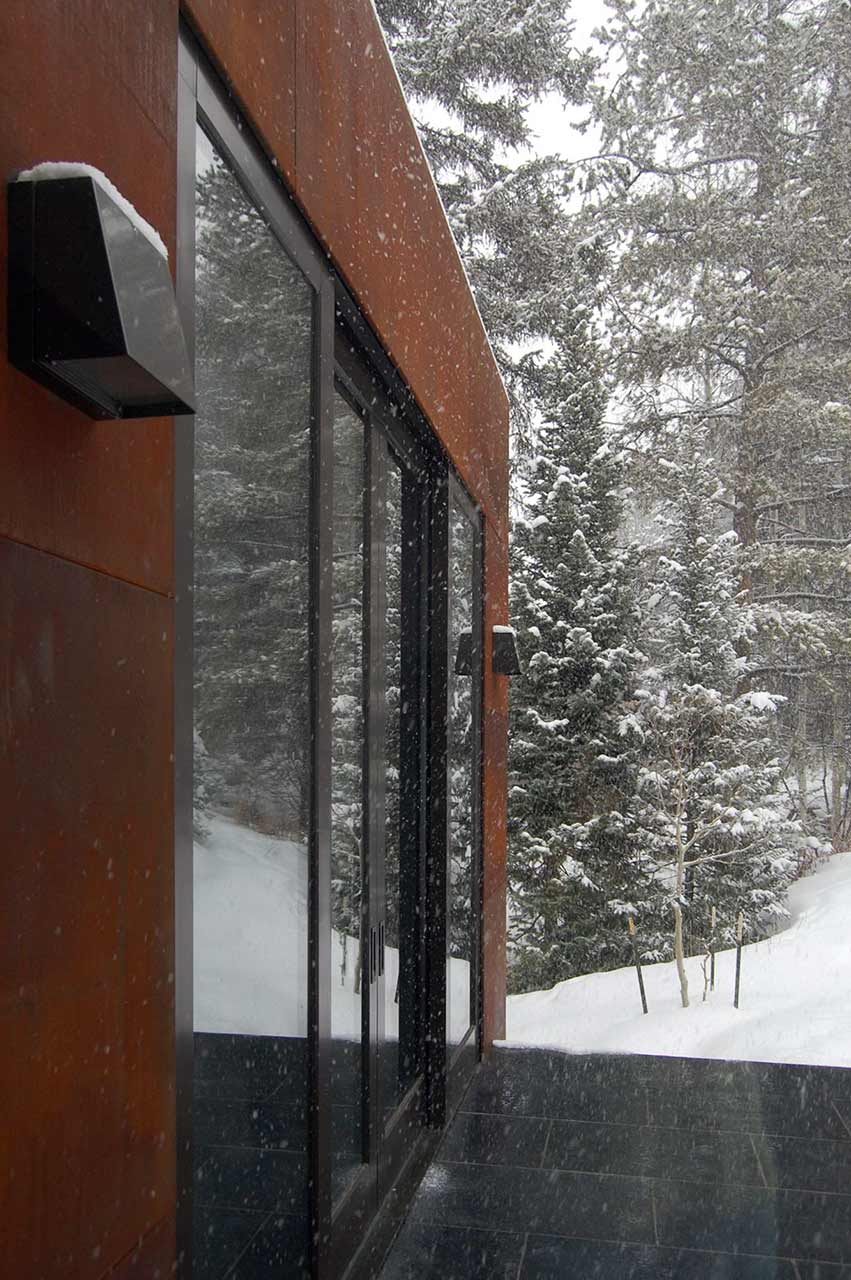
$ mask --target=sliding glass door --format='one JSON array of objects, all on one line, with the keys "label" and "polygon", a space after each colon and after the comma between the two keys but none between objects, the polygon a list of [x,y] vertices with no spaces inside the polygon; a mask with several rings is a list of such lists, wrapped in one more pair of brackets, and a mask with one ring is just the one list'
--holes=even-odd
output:
[{"label": "sliding glass door", "polygon": [[391,403],[342,341],[337,343],[340,364],[335,395],[333,720],[331,927],[332,967],[331,1133],[334,1271],[341,1270],[409,1154],[423,1121],[424,932],[426,915],[424,826],[426,637],[424,623],[427,494],[426,467],[393,417]]},{"label": "sliding glass door", "polygon": [[196,356],[194,648],[194,1001],[195,1273],[215,1276],[242,1255],[264,1265],[286,1255],[292,1267],[306,1272],[309,1253],[308,1153],[309,1065],[308,907],[311,771],[309,511],[313,369],[313,290],[246,195],[216,144],[199,128],[196,164]]},{"label": "sliding glass door", "polygon": [[456,1083],[471,1071],[478,1045],[479,735],[481,668],[481,537],[477,512],[345,293],[197,50],[187,42],[181,50],[182,296],[194,319],[198,412],[180,489],[179,616],[192,619],[178,656],[192,700],[178,686],[177,755],[192,759],[193,787],[182,797],[186,835],[178,850],[178,1006],[182,1148],[180,1244],[196,1280],[274,1274],[281,1280],[338,1280],[387,1197],[420,1158],[445,1111],[447,1070]]}]

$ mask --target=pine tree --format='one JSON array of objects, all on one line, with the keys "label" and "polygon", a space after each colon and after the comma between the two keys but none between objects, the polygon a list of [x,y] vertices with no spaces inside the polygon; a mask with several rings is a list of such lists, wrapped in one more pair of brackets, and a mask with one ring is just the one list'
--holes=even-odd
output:
[{"label": "pine tree", "polygon": [[536,418],[546,403],[552,402],[551,385],[571,344],[574,324],[571,267],[577,248],[564,201],[573,180],[562,158],[534,155],[528,115],[532,103],[549,93],[570,104],[582,101],[591,63],[576,51],[565,0],[378,0],[375,4],[510,397],[515,442],[533,448]]},{"label": "pine tree", "polygon": [[741,546],[742,585],[750,589],[753,659],[750,678],[786,698],[774,722],[803,820],[810,820],[809,775],[822,754],[831,832],[837,847],[846,838],[850,715],[847,675],[851,651],[851,489],[844,478],[851,455],[851,301],[848,283],[851,258],[851,181],[847,159],[851,134],[851,12],[845,0],[650,0],[640,7],[628,0],[612,0],[600,39],[618,76],[596,86],[593,114],[602,134],[601,154],[587,171],[584,229],[602,237],[612,252],[607,313],[612,339],[612,375],[620,390],[626,438],[635,450],[634,477],[657,500],[663,475],[657,465],[691,422],[709,422],[719,480],[713,501],[727,515]]},{"label": "pine tree", "polygon": [[[744,910],[751,938],[771,932],[786,912],[783,902],[802,836],[783,789],[771,722],[778,700],[753,688],[740,692],[747,665],[748,613],[737,604],[740,552],[736,533],[720,529],[713,501],[718,482],[699,429],[691,429],[680,442],[678,461],[665,465],[669,497],[659,518],[665,529],[664,549],[657,562],[647,647],[653,664],[645,674],[639,718],[643,735],[642,764],[639,772],[637,815],[644,854],[652,860],[656,880],[668,884],[677,959],[705,948],[713,906],[718,912],[720,942],[732,944],[737,913]],[[688,1003],[685,976],[682,970],[683,1002]]]},{"label": "pine tree", "polygon": [[[512,555],[513,611],[528,672],[512,689],[511,820],[513,983],[526,986],[555,981],[581,968],[614,963],[624,953],[625,925],[617,913],[633,904],[625,808],[632,783],[628,741],[620,732],[633,659],[630,646],[637,619],[628,587],[629,566],[616,550],[616,466],[607,458],[601,428],[600,369],[588,318],[600,264],[594,239],[579,244],[565,206],[572,179],[564,160],[531,155],[528,106],[547,92],[570,104],[582,101],[591,63],[575,51],[564,0],[378,0],[377,8],[512,402],[513,435],[531,461],[517,492],[532,505],[531,518],[518,526]],[[554,726],[575,713],[577,722],[569,732]],[[455,813],[459,849],[464,816]],[[463,929],[462,903],[454,928]]]},{"label": "pine tree", "polygon": [[659,889],[634,840],[632,811],[641,734],[630,706],[639,655],[635,645],[640,614],[631,587],[635,568],[631,554],[617,548],[619,467],[601,427],[599,386],[592,367],[574,370],[574,393],[560,420],[541,426],[537,456],[527,471],[527,514],[516,522],[513,539],[512,609],[524,671],[511,689],[509,868],[512,896],[510,917],[511,985],[520,990],[546,986],[579,973],[618,966],[629,958],[626,916],[638,915],[645,926],[643,942],[653,952],[659,940],[652,929],[659,917]]}]

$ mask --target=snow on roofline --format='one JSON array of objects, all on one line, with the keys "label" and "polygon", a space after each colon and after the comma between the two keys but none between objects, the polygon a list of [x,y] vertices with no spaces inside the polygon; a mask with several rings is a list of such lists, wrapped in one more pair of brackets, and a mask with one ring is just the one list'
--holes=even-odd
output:
[{"label": "snow on roofline", "polygon": [[131,203],[118,190],[102,171],[86,163],[49,161],[40,163],[29,169],[21,171],[16,178],[17,182],[86,177],[92,178],[123,212],[134,226],[164,258],[168,259],[168,251],[164,242],[154,227],[142,217]]}]

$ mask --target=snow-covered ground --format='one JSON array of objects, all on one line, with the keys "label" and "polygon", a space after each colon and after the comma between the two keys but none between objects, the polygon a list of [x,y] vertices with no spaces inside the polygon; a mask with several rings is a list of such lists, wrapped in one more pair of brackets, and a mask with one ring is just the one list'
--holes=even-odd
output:
[{"label": "snow-covered ground", "polygon": [[687,960],[691,1007],[681,1008],[678,981],[673,962],[643,968],[649,1013],[642,1015],[636,972],[633,967],[571,979],[548,990],[508,998],[507,1035],[510,1043],[552,1047],[578,1052],[629,1052],[727,1059],[851,1066],[851,853],[836,854],[809,876],[793,885],[787,902],[792,916],[789,927],[772,938],[743,947],[740,1009],[733,1008],[735,950],[717,954],[715,990],[702,1002],[703,976],[699,957]]},{"label": "snow-covered ground", "polygon": [[[197,1031],[305,1037],[307,1030],[307,854],[304,845],[263,834],[219,816],[208,821],[209,835],[194,847],[194,1026]],[[343,937],[335,931],[331,932],[332,1028],[335,1039],[360,1040],[361,995],[355,991],[356,939],[348,939],[346,963],[343,967]],[[398,1039],[398,1005],[394,1002],[399,963],[398,949],[387,946],[385,960],[385,1033],[388,1039]],[[452,960],[451,1008],[460,1022],[459,1033],[465,1029],[464,1012],[469,1006],[469,963]]]}]

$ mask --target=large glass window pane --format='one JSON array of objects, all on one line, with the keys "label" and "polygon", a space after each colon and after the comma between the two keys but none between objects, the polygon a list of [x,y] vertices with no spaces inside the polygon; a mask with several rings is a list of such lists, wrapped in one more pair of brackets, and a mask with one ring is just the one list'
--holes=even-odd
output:
[{"label": "large glass window pane", "polygon": [[308,863],[310,798],[309,487],[313,294],[206,135],[198,131],[196,194],[197,366],[194,685],[195,712],[194,1005],[195,1009],[196,1269],[203,1276],[223,1276],[243,1249],[259,1270],[301,1257],[307,1274],[308,946]]},{"label": "large glass window pane", "polygon": [[422,566],[419,551],[420,532],[416,483],[390,453],[388,457],[385,511],[385,590],[383,620],[385,641],[384,752],[385,783],[384,860],[384,927],[386,931],[382,1063],[383,1106],[388,1122],[420,1072],[419,1016],[423,993],[420,980],[421,900],[420,884],[421,770],[419,724],[422,638],[418,610]]},{"label": "large glass window pane", "polygon": [[448,877],[447,1040],[453,1046],[463,1041],[474,1019],[474,854],[477,844],[474,826],[476,810],[474,788],[476,781],[473,680],[478,667],[479,637],[473,623],[475,531],[467,515],[453,498],[450,509],[449,596],[450,640],[448,734],[449,850]]},{"label": "large glass window pane", "polygon": [[382,1049],[384,1108],[388,1117],[402,1097],[407,1084],[407,1073],[400,1057],[400,892],[401,745],[400,722],[402,665],[402,475],[392,457],[388,464],[385,516],[385,537],[386,541],[384,622],[385,626],[385,847],[384,851],[385,909],[385,977],[384,1044]]},{"label": "large glass window pane", "polygon": [[365,455],[364,424],[339,393],[335,397],[333,515],[332,834],[331,909],[332,951],[331,1023],[332,1031],[331,1096],[332,1189],[336,1200],[360,1165],[364,1149],[362,1098],[363,1092],[362,1030],[363,1026],[364,958],[361,933],[364,926],[363,801],[364,721],[363,711],[364,587],[364,523]]}]

